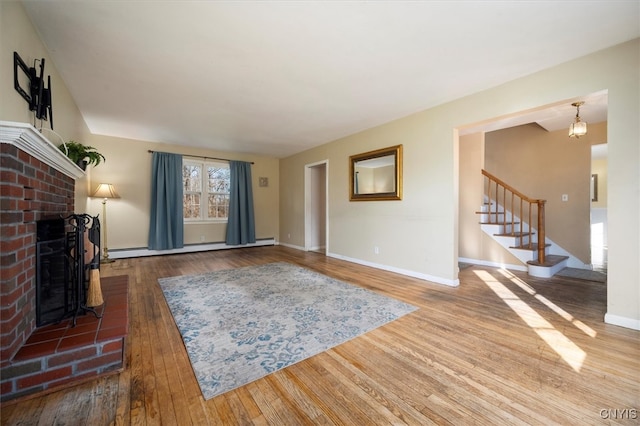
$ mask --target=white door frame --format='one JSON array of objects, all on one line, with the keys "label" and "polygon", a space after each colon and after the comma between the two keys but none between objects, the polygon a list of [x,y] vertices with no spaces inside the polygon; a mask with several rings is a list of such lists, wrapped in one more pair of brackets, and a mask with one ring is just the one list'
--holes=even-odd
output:
[{"label": "white door frame", "polygon": [[304,243],[305,251],[311,250],[310,244],[312,229],[311,230],[312,222],[311,217],[312,213],[311,208],[311,201],[313,189],[311,185],[311,178],[312,168],[324,165],[325,169],[325,249],[325,253],[329,253],[329,222],[328,218],[329,206],[329,159],[319,161],[305,165],[305,181],[304,185],[305,213],[304,217],[305,227],[305,239]]}]

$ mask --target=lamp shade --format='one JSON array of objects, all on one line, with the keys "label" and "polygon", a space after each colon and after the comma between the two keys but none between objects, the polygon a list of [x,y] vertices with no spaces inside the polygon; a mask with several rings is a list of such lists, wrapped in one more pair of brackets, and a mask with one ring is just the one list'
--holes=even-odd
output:
[{"label": "lamp shade", "polygon": [[569,136],[572,137],[577,137],[584,136],[587,132],[587,123],[583,121],[578,121],[576,122],[571,124],[569,131]]},{"label": "lamp shade", "polygon": [[116,192],[112,184],[105,183],[101,183],[96,190],[92,195],[92,197],[101,198],[120,198]]}]

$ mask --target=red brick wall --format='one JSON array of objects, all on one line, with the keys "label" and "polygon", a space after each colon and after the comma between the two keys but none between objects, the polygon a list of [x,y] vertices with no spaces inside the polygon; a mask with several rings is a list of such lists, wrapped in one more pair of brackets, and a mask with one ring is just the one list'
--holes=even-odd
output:
[{"label": "red brick wall", "polygon": [[0,147],[0,367],[6,366],[35,328],[35,261],[36,221],[41,219],[68,215],[73,213],[75,183],[73,179],[36,159],[12,145],[2,143]]},{"label": "red brick wall", "polygon": [[97,342],[85,347],[54,353],[44,356],[12,362],[10,366],[4,368],[0,385],[0,401],[7,401],[47,390],[54,390],[64,385],[75,383],[104,374],[121,370],[123,366],[124,352],[124,338],[120,337],[107,342]]}]

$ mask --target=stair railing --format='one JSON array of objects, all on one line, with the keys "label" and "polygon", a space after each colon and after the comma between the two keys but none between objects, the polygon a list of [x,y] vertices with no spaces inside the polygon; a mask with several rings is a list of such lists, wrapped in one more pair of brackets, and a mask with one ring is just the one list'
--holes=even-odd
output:
[{"label": "stair railing", "polygon": [[[546,245],[545,226],[545,206],[546,200],[534,199],[527,196],[522,193],[485,170],[481,170],[485,178],[485,194],[488,198],[489,204],[487,215],[489,224],[511,225],[511,232],[514,236],[519,234],[521,246],[524,235],[528,235],[528,248],[533,250],[533,241],[532,220],[535,212],[537,223],[538,241],[537,246],[538,262],[545,263],[545,249]],[[516,223],[515,220],[516,214],[520,219],[519,232],[514,232]],[[524,217],[528,217],[528,231],[524,233],[523,226]],[[510,203],[511,221],[507,221],[506,209]],[[503,213],[498,210],[499,204],[503,206]]]}]

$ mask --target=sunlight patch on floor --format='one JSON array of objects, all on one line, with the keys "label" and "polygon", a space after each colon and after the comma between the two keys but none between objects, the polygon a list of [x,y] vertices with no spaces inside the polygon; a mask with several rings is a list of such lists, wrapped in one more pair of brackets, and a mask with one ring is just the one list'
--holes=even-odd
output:
[{"label": "sunlight patch on floor", "polygon": [[586,357],[586,353],[552,325],[525,302],[490,274],[486,271],[478,270],[474,273],[495,293],[530,327],[575,371],[579,372],[582,365]]},{"label": "sunlight patch on floor", "polygon": [[567,321],[572,323],[577,328],[590,337],[595,338],[597,334],[597,332],[582,322],[574,317],[563,309],[542,295],[538,294],[534,288],[518,277],[509,271],[505,270],[499,270],[500,273],[541,302],[550,309]]}]

